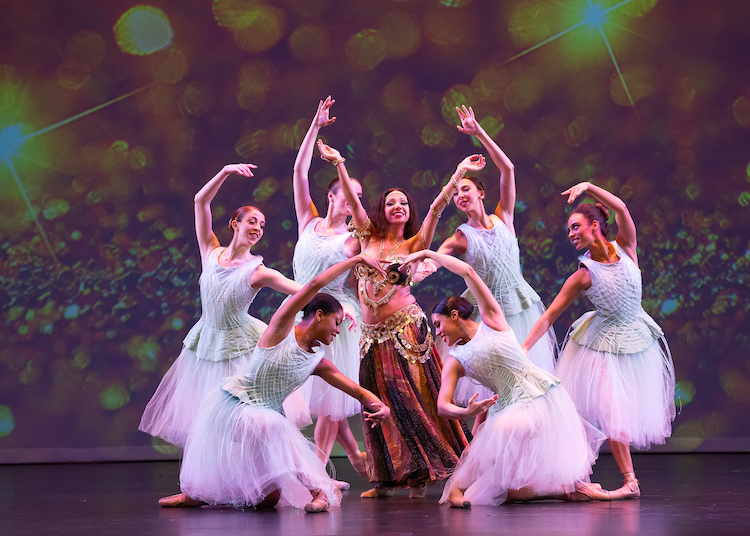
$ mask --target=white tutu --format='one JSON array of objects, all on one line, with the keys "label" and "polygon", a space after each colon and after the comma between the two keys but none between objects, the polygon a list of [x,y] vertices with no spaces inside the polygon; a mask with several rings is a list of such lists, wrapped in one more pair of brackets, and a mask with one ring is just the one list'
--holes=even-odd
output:
[{"label": "white tutu", "polygon": [[180,474],[181,490],[192,498],[212,504],[226,504],[241,508],[257,505],[270,493],[278,489],[281,493],[279,504],[302,508],[312,500],[311,490],[320,490],[332,505],[339,504],[340,498],[333,481],[326,472],[324,465],[318,458],[314,447],[291,422],[274,410],[244,403],[217,387],[203,405],[188,438]]},{"label": "white tutu", "polygon": [[508,491],[529,487],[541,495],[574,492],[574,482],[588,482],[600,446],[605,439],[603,435],[581,419],[567,393],[559,386],[553,386],[543,395],[526,402],[514,403],[488,418],[480,427],[469,448],[462,456],[440,500],[444,504],[452,487],[465,490],[464,497],[475,505],[498,505],[506,500]]},{"label": "white tutu", "polygon": [[671,434],[671,422],[675,416],[674,394],[675,384],[673,368],[666,343],[663,338],[655,341],[643,351],[629,354],[617,354],[594,350],[578,344],[570,338],[566,341],[558,366],[557,375],[573,400],[579,413],[583,418],[602,430],[608,438],[640,448],[646,448],[651,444],[663,444]]},{"label": "white tutu", "polygon": [[[529,355],[533,363],[548,372],[554,373],[555,367],[555,356],[557,352],[557,341],[554,331],[551,327],[530,350]],[[530,307],[515,315],[509,315],[505,317],[519,343],[523,343],[531,329],[545,311],[544,304],[540,300]],[[467,375],[459,379],[454,394],[454,400],[459,404],[465,406],[475,393],[479,393],[478,400],[483,400],[491,397],[494,393]],[[464,293],[466,298],[476,306],[471,319],[479,323],[480,319],[479,310],[475,303],[475,298],[468,293]],[[440,356],[448,356],[448,347],[441,338],[437,338],[436,343]]]},{"label": "white tutu", "polygon": [[[251,352],[229,360],[213,361],[199,359],[191,349],[183,347],[182,351],[163,378],[145,409],[138,429],[180,447],[184,447],[187,436],[204,398],[220,386],[223,378],[243,372],[250,360]],[[260,320],[254,319],[260,334],[266,325]]]},{"label": "white tutu", "polygon": [[[329,416],[332,421],[343,421],[350,416],[359,414],[361,410],[361,404],[355,399],[316,376],[311,376],[301,388],[308,406],[310,413],[313,417]],[[355,383],[359,385],[359,347],[360,331],[358,326],[353,330],[348,330],[350,322],[348,321],[341,325],[341,332],[335,337],[330,345],[325,347],[325,358],[335,365],[337,369]],[[284,406],[286,413],[289,409],[286,402]]]}]

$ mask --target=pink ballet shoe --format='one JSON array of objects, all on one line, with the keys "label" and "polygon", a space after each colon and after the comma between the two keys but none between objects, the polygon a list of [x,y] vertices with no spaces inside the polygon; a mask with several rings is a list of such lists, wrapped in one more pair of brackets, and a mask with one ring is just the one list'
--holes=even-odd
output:
[{"label": "pink ballet shoe", "polygon": [[472,507],[470,501],[466,500],[461,490],[455,489],[450,492],[447,501],[450,508],[457,508],[468,509]]},{"label": "pink ballet shoe", "polygon": [[183,493],[173,495],[159,499],[159,505],[162,507],[167,508],[198,507],[206,504],[205,502],[196,500]]},{"label": "pink ballet shoe", "polygon": [[330,504],[327,497],[321,492],[317,492],[310,503],[306,504],[304,508],[305,512],[310,513],[319,513],[327,511],[329,508]]},{"label": "pink ballet shoe", "polygon": [[[606,501],[614,500],[610,492],[601,488],[601,486],[597,484],[589,484],[582,482],[575,482],[575,493],[580,494],[591,500]],[[574,494],[568,494],[572,497],[568,500],[579,500]]]},{"label": "pink ballet shoe", "polygon": [[611,492],[612,500],[635,499],[640,498],[641,492],[640,494],[639,482],[636,478],[633,472],[623,473],[624,479],[624,485],[620,488]]},{"label": "pink ballet shoe", "polygon": [[338,490],[342,491],[349,490],[351,486],[349,485],[351,484],[345,481],[333,480],[335,486]]},{"label": "pink ballet shoe", "polygon": [[352,466],[362,478],[369,481],[369,476],[367,472],[366,465],[366,452],[356,451],[347,455],[347,459],[348,458]]}]

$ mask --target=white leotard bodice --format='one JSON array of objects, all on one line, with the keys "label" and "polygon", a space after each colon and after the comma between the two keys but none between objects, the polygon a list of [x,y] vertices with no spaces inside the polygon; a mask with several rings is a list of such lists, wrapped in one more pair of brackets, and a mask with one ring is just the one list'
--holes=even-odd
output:
[{"label": "white leotard bodice", "polygon": [[457,227],[467,239],[467,247],[463,257],[485,283],[492,293],[506,316],[517,314],[540,301],[540,297],[523,278],[520,265],[520,253],[517,238],[512,235],[502,220],[494,214],[489,216],[494,226],[490,229],[477,229],[465,223]]},{"label": "white leotard bodice", "polygon": [[[295,248],[293,259],[294,280],[303,286],[315,277],[330,267],[347,259],[344,247],[346,240],[352,235],[348,232],[329,236],[317,234],[313,228],[322,218],[313,218],[307,225],[300,236]],[[354,293],[347,284],[348,271],[335,279],[322,288],[320,292],[328,293],[341,302],[352,307],[359,314],[359,303]]]},{"label": "white leotard bodice", "polygon": [[609,264],[600,263],[591,259],[589,252],[579,258],[580,263],[588,269],[591,279],[591,287],[582,292],[597,309],[585,314],[571,326],[570,336],[576,343],[596,350],[619,354],[637,353],[646,349],[656,340],[664,335],[657,323],[642,309],[642,285],[641,272],[632,260],[616,242],[611,242],[620,258],[617,262]]},{"label": "white leotard bodice", "polygon": [[314,352],[308,352],[302,349],[297,342],[294,327],[287,336],[274,347],[266,348],[257,347],[254,352],[247,368],[244,372],[228,379],[222,384],[222,389],[234,396],[244,403],[280,411],[284,401],[291,392],[307,380],[326,353],[322,344]]},{"label": "white leotard bodice", "polygon": [[560,382],[556,377],[533,364],[525,354],[512,331],[497,331],[480,322],[474,337],[464,345],[455,345],[450,348],[450,355],[457,359],[463,367],[466,375],[472,378],[499,396],[498,402],[489,409],[491,415],[514,403],[525,402],[544,394],[553,386]]},{"label": "white leotard bodice", "polygon": [[199,359],[211,361],[221,361],[249,354],[254,348],[258,337],[256,323],[260,322],[248,315],[248,309],[258,291],[252,288],[249,282],[249,277],[262,263],[262,257],[256,256],[245,264],[235,267],[224,267],[219,264],[218,257],[224,248],[217,247],[210,254],[200,278],[200,291],[202,310],[201,318],[192,328],[184,340],[184,345],[194,351]]}]

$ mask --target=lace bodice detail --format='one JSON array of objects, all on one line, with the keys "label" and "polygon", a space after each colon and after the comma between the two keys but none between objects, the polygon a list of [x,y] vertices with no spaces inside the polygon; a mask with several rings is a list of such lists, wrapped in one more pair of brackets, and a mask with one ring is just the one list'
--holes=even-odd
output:
[{"label": "lace bodice detail", "polygon": [[[314,229],[320,218],[314,218],[307,225],[303,231],[295,247],[293,258],[293,269],[295,281],[302,285],[306,284],[315,277],[330,267],[347,259],[344,247],[346,240],[352,235],[348,232],[330,236],[319,235]],[[347,286],[348,273],[344,273],[322,288],[321,292],[329,293],[338,300],[352,306],[356,312],[359,308],[355,293]]]},{"label": "lace bodice detail", "polygon": [[512,331],[497,331],[480,322],[474,337],[464,345],[453,345],[448,352],[461,363],[467,376],[472,378],[498,395],[498,402],[490,408],[490,416],[514,403],[525,402],[544,394],[553,386],[560,382],[556,377],[533,364],[525,354]]},{"label": "lace bodice detail", "polygon": [[284,401],[291,392],[307,380],[325,354],[324,346],[320,346],[312,353],[304,350],[297,344],[294,327],[283,341],[271,348],[256,348],[247,369],[242,373],[226,380],[222,386],[224,390],[246,404],[280,411]]},{"label": "lace bodice detail", "polygon": [[641,272],[632,260],[616,242],[611,242],[620,259],[610,265],[591,260],[589,252],[579,258],[580,263],[588,269],[591,279],[591,287],[582,292],[597,309],[585,314],[572,325],[570,337],[578,343],[594,349],[618,354],[639,352],[644,350],[664,334],[654,320],[642,309],[642,285]]},{"label": "lace bodice detail", "polygon": [[[517,238],[512,235],[505,224],[495,215],[490,216],[494,228],[486,230],[474,228],[465,223],[457,227],[466,237],[467,247],[463,257],[490,289],[505,315],[518,314],[540,300],[539,296],[523,278],[520,265],[520,253]],[[474,299],[468,298],[474,303]]]},{"label": "lace bodice detail", "polygon": [[218,258],[223,248],[214,248],[210,254],[200,278],[200,290],[202,315],[183,341],[185,346],[194,350],[198,358],[213,361],[231,359],[251,352],[257,340],[255,326],[251,326],[253,319],[247,312],[258,291],[252,288],[249,281],[250,276],[262,263],[262,257],[256,256],[245,264],[235,267],[223,267],[218,263]]}]

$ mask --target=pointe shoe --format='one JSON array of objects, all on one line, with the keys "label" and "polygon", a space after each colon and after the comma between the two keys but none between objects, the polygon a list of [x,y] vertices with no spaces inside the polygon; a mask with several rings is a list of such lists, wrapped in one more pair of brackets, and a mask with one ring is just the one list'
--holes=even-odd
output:
[{"label": "pointe shoe", "polygon": [[326,496],[319,492],[318,492],[310,503],[306,504],[304,508],[305,512],[310,513],[319,513],[327,511],[329,508],[330,504]]},{"label": "pointe shoe", "polygon": [[373,488],[369,490],[361,493],[360,498],[374,498],[389,497],[395,494],[395,488]]},{"label": "pointe shoe", "polygon": [[349,490],[351,486],[349,485],[351,484],[345,481],[333,480],[335,486],[338,490],[342,491]]},{"label": "pointe shoe", "polygon": [[352,466],[362,478],[369,481],[369,476],[367,472],[366,465],[366,452],[356,451],[347,455],[347,459],[348,458]]},{"label": "pointe shoe", "polygon": [[[575,482],[575,493],[583,495],[591,500],[608,501],[613,500],[612,494],[609,491],[602,489],[600,485],[588,484],[581,482]],[[579,500],[572,493],[570,500]]]},{"label": "pointe shoe", "polygon": [[447,502],[451,508],[457,508],[468,509],[472,507],[470,501],[466,500],[463,494],[460,490],[454,490],[449,493]]},{"label": "pointe shoe", "polygon": [[195,500],[183,493],[173,495],[159,499],[159,506],[166,508],[193,507],[198,507],[206,504],[206,502]]},{"label": "pointe shoe", "polygon": [[634,472],[624,473],[624,485],[620,488],[611,492],[612,500],[633,499],[640,498],[641,492],[640,494],[639,482],[636,478]]},{"label": "pointe shoe", "polygon": [[425,498],[427,489],[426,484],[420,486],[410,487],[409,498],[413,499],[420,498]]}]

